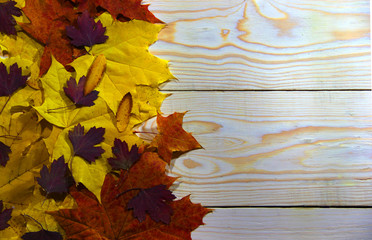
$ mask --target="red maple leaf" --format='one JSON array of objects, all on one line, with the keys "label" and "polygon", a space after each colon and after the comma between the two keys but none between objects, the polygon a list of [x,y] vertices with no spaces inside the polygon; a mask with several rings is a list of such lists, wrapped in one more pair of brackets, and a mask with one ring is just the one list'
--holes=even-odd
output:
[{"label": "red maple leaf", "polygon": [[164,117],[158,114],[157,119],[157,127],[159,132],[153,140],[150,146],[158,148],[158,152],[161,157],[168,163],[171,161],[173,152],[186,152],[195,149],[202,148],[201,146],[192,135],[184,130],[182,126],[184,113],[178,113],[176,112],[166,117]]},{"label": "red maple leaf", "polygon": [[79,191],[74,187],[71,188],[70,192],[77,202],[78,209],[66,209],[50,212],[64,229],[68,239],[82,239],[86,240],[105,239],[105,240],[112,239],[120,240],[129,239],[166,239],[170,240],[191,239],[191,232],[203,223],[202,218],[211,211],[203,207],[199,204],[192,204],[188,196],[176,201],[170,202],[169,205],[173,211],[169,224],[153,221],[148,214],[142,223],[133,216],[133,210],[128,210],[127,203],[138,194],[138,189],[150,188],[159,185],[165,185],[168,189],[175,180],[175,178],[167,176],[165,172],[166,163],[160,159],[156,153],[147,152],[142,155],[140,160],[132,166],[128,172],[123,171],[119,180],[113,174],[107,174],[102,188],[101,195],[102,203],[100,204],[94,195],[86,189]]},{"label": "red maple leaf", "polygon": [[45,45],[44,53],[41,59],[40,68],[40,75],[43,75],[49,69],[51,62],[51,55],[53,55],[58,61],[64,65],[72,62],[75,58],[84,54],[86,50],[74,48],[71,44],[70,41],[65,32],[66,25],[67,26],[73,25],[77,18],[76,10],[74,9],[72,4],[68,1],[44,0],[35,0],[31,1],[27,1],[25,6],[22,10],[32,23],[22,23],[20,24],[23,29],[41,43]]},{"label": "red maple leaf", "polygon": [[121,14],[124,18],[142,20],[147,21],[153,23],[164,23],[155,17],[148,9],[149,5],[141,5],[142,0],[74,0],[72,1],[79,4],[78,9],[81,11],[87,9],[89,10],[91,14],[96,14],[96,8],[101,7],[107,10],[114,18],[118,18]]}]

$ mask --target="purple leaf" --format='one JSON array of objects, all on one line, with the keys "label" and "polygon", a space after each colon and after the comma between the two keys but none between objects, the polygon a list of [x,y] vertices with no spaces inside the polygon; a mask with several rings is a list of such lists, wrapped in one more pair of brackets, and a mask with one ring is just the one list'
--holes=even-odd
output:
[{"label": "purple leaf", "polygon": [[48,170],[47,166],[43,165],[43,167],[40,172],[40,174],[41,178],[37,178],[37,180],[39,184],[47,193],[47,194],[52,193],[67,193],[69,185],[67,175],[66,177],[67,171],[67,165],[65,162],[64,156],[61,156],[58,160],[54,160],[52,164],[51,163],[50,173]]},{"label": "purple leaf", "polygon": [[62,235],[58,232],[54,232],[42,229],[43,230],[41,230],[37,232],[29,232],[23,235],[22,238],[22,239],[27,240],[61,240],[63,239]]},{"label": "purple leaf", "polygon": [[78,29],[73,26],[67,26],[66,29],[67,36],[72,39],[70,43],[76,47],[86,46],[90,47],[96,44],[103,43],[107,40],[108,36],[104,35],[106,28],[101,25],[103,24],[99,21],[96,23],[93,18],[90,17],[88,11],[86,10],[77,19]]},{"label": "purple leaf", "polygon": [[0,63],[0,97],[3,96],[9,96],[19,88],[23,87],[27,84],[26,83],[28,76],[22,76],[22,71],[20,67],[19,69],[17,63],[14,63],[14,64],[10,66],[9,73],[7,71],[6,66],[2,63]]},{"label": "purple leaf", "polygon": [[136,196],[129,201],[127,208],[134,210],[134,216],[141,222],[145,220],[146,216],[146,211],[153,220],[157,222],[162,221],[163,223],[170,224],[170,218],[173,212],[171,207],[166,203],[171,201],[176,198],[170,190],[166,189],[166,185],[158,185],[151,188],[141,190]]},{"label": "purple leaf", "polygon": [[76,80],[75,79],[71,77],[67,82],[67,87],[64,87],[64,91],[66,95],[70,98],[70,100],[74,102],[77,107],[86,106],[93,106],[94,104],[94,100],[96,100],[99,92],[95,90],[91,92],[84,96],[84,87],[87,80],[85,76],[82,76],[80,79],[78,84],[76,84]]},{"label": "purple leaf", "polygon": [[7,222],[10,220],[12,211],[14,209],[4,209],[3,211],[3,202],[4,201],[0,200],[0,230],[3,230],[9,227],[10,226]]},{"label": "purple leaf", "polygon": [[9,1],[4,3],[0,3],[0,32],[3,33],[11,35],[17,35],[16,28],[15,30],[15,25],[17,24],[13,16],[12,15],[20,17],[22,14],[20,9],[14,6],[17,4],[15,1]]},{"label": "purple leaf", "polygon": [[114,147],[112,147],[112,151],[116,158],[109,158],[108,161],[112,168],[117,170],[119,169],[123,169],[128,170],[135,162],[139,160],[140,156],[137,145],[133,145],[130,151],[128,150],[128,146],[126,142],[119,139],[115,139],[114,143]]},{"label": "purple leaf", "polygon": [[84,135],[84,127],[79,124],[71,131],[69,131],[69,138],[73,146],[74,151],[74,155],[80,156],[90,163],[95,161],[96,158],[100,157],[104,150],[100,147],[94,147],[94,145],[98,144],[104,140],[103,136],[105,132],[105,129],[100,127],[100,128],[93,127]]},{"label": "purple leaf", "polygon": [[0,165],[1,165],[5,167],[5,166],[9,160],[9,155],[11,152],[11,151],[10,147],[6,145],[2,142],[0,142]]}]

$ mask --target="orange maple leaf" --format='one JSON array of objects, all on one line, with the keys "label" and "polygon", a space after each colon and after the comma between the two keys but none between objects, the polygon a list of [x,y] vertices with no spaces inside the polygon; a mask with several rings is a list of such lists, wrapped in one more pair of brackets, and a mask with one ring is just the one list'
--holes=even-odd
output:
[{"label": "orange maple leaf", "polygon": [[142,0],[72,0],[76,3],[79,3],[78,9],[80,10],[89,9],[91,14],[96,14],[96,8],[101,7],[105,9],[115,18],[121,15],[125,18],[130,19],[134,19],[147,21],[153,23],[164,23],[155,17],[148,9],[149,5],[141,5]]},{"label": "orange maple leaf", "polygon": [[186,152],[195,149],[203,148],[192,135],[184,130],[182,126],[184,114],[187,112],[181,113],[176,112],[166,117],[164,117],[158,114],[157,119],[157,127],[159,132],[153,140],[149,146],[158,148],[158,152],[161,157],[168,163],[171,161],[173,152]]},{"label": "orange maple leaf", "polygon": [[86,240],[105,239],[105,240],[112,239],[122,240],[127,239],[166,239],[170,240],[191,239],[191,232],[199,226],[204,224],[202,220],[205,215],[212,211],[203,207],[199,204],[192,204],[188,196],[180,200],[171,202],[170,205],[173,210],[170,223],[166,224],[154,221],[147,215],[145,220],[141,222],[134,218],[132,210],[127,210],[127,203],[138,193],[138,189],[149,188],[157,185],[162,184],[169,188],[176,178],[170,177],[165,174],[166,163],[160,159],[156,153],[147,152],[143,154],[140,160],[130,168],[128,172],[123,171],[119,179],[115,178],[113,174],[107,174],[102,188],[101,195],[102,203],[100,204],[94,195],[86,189],[79,191],[73,186],[69,193],[74,197],[78,205],[78,209],[66,209],[50,212],[64,229],[68,239],[82,239]]},{"label": "orange maple leaf", "polygon": [[32,23],[20,23],[21,28],[45,46],[40,65],[40,76],[47,72],[51,64],[51,55],[53,55],[58,61],[64,65],[72,62],[75,58],[84,54],[86,50],[74,48],[71,44],[70,40],[65,33],[66,26],[72,25],[78,16],[72,5],[67,1],[43,0],[36,0],[32,1],[26,1],[26,5],[22,10]]}]

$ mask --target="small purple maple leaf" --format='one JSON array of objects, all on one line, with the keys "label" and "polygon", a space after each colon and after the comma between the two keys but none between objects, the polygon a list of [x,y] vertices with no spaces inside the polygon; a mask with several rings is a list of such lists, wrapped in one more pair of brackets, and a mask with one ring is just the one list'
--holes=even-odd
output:
[{"label": "small purple maple leaf", "polygon": [[71,77],[67,82],[67,87],[63,88],[65,93],[69,98],[70,100],[74,102],[77,107],[86,106],[93,106],[94,104],[94,100],[96,100],[99,92],[95,90],[91,92],[84,96],[84,87],[86,83],[87,80],[85,76],[82,76],[80,79],[78,84],[77,84],[75,79]]},{"label": "small purple maple leaf", "polygon": [[86,46],[90,47],[95,44],[104,43],[108,38],[108,36],[104,35],[107,27],[103,27],[102,23],[99,21],[96,23],[93,18],[90,17],[88,12],[86,9],[82,14],[82,15],[78,17],[77,21],[78,29],[73,26],[67,26],[66,29],[67,36],[72,39],[70,43],[76,47]]},{"label": "small purple maple leaf", "polygon": [[50,172],[49,172],[47,167],[48,166],[44,165],[40,172],[40,174],[41,178],[37,178],[37,181],[42,188],[48,193],[46,194],[53,193],[67,193],[69,185],[67,175],[66,177],[67,169],[67,165],[65,162],[64,155],[57,159],[59,160],[54,160],[52,164],[51,165]]},{"label": "small purple maple leaf", "polygon": [[170,224],[170,218],[173,213],[171,206],[166,204],[176,198],[170,190],[166,189],[166,186],[161,184],[147,189],[143,189],[133,198],[129,202],[126,209],[133,209],[133,213],[136,218],[141,222],[146,219],[146,211],[153,220],[157,222],[161,221],[166,224]]},{"label": "small purple maple leaf", "polygon": [[4,168],[9,160],[9,155],[11,152],[11,151],[10,147],[6,145],[2,142],[0,142],[0,166],[1,164]]},{"label": "small purple maple leaf", "polygon": [[37,232],[29,232],[23,235],[22,238],[22,239],[27,240],[61,240],[63,239],[62,235],[58,232],[54,232],[42,229],[43,230],[41,230]]},{"label": "small purple maple leaf", "polygon": [[9,227],[10,226],[7,222],[10,220],[12,211],[14,209],[4,209],[3,211],[3,202],[4,201],[0,200],[0,230],[3,230]]},{"label": "small purple maple leaf", "polygon": [[3,33],[10,35],[17,35],[16,28],[15,30],[15,25],[17,24],[13,16],[12,15],[16,16],[18,17],[22,15],[21,10],[14,5],[18,4],[14,1],[7,1],[9,2],[0,3],[0,32]]},{"label": "small purple maple leaf", "polygon": [[9,96],[19,88],[23,87],[27,84],[26,83],[28,76],[22,76],[22,69],[17,67],[19,66],[15,62],[14,64],[10,66],[9,73],[7,71],[6,66],[2,63],[0,63],[0,97],[3,96]]},{"label": "small purple maple leaf", "polygon": [[133,145],[130,151],[129,152],[128,146],[126,142],[116,138],[114,142],[114,147],[112,147],[112,151],[116,158],[109,158],[108,161],[112,168],[116,170],[123,169],[128,170],[135,162],[139,160],[140,156],[137,145]]},{"label": "small purple maple leaf", "polygon": [[100,147],[95,147],[93,146],[100,143],[104,140],[103,136],[105,132],[105,129],[101,127],[99,128],[94,127],[90,128],[86,134],[84,134],[84,127],[79,124],[72,129],[74,130],[69,131],[69,138],[72,144],[74,152],[74,155],[79,156],[83,158],[90,163],[95,161],[105,151]]}]

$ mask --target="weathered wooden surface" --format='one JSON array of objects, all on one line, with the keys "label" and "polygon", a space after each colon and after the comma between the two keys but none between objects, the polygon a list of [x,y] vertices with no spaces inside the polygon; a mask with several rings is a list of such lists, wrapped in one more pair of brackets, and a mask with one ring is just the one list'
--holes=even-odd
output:
[{"label": "weathered wooden surface", "polygon": [[[173,174],[183,176],[175,189],[177,197],[192,193],[192,200],[209,206],[240,207],[219,209],[206,217],[206,225],[197,229],[193,234],[193,239],[213,240],[224,239],[295,239],[354,239],[372,239],[372,209],[278,208],[244,208],[244,206],[372,206],[372,96],[366,90],[371,88],[369,0],[363,0],[188,0],[144,0],[151,5],[149,10],[169,25],[159,34],[159,41],[149,49],[152,53],[170,61],[171,70],[179,80],[165,85],[164,90],[176,91],[164,104],[162,109],[166,113],[190,110],[185,119],[185,128],[193,133],[205,149],[190,152],[180,157],[171,169]],[[287,92],[277,90],[317,90]],[[268,90],[263,92],[246,90]]]},{"label": "weathered wooden surface", "polygon": [[296,208],[292,209],[270,208],[252,208],[248,209],[218,209],[212,214],[207,215],[205,218],[206,225],[200,227],[192,234],[193,240],[204,240],[208,239],[215,240],[367,240],[371,239],[372,233],[372,209],[326,209],[312,208],[306,209]]},{"label": "weathered wooden surface", "polygon": [[372,110],[371,106],[372,98],[369,91],[349,92],[340,91],[308,92],[238,92],[177,92],[163,103],[164,113],[170,113],[177,111],[190,110],[185,117],[184,129],[191,131],[205,149],[191,151],[176,160],[171,172],[177,175],[181,175],[180,184],[176,191],[178,195],[192,194],[194,201],[213,206],[312,205],[333,206],[372,205]]},{"label": "weathered wooden surface", "polygon": [[172,71],[181,81],[168,83],[164,89],[188,90],[193,89],[241,89],[370,89],[369,0],[340,0],[336,1],[314,0],[287,0],[283,1],[267,0],[213,0],[209,1],[191,0],[187,1],[165,0],[146,0],[150,4],[150,10],[169,25],[159,34],[159,41],[150,49],[154,54],[170,61]]}]

